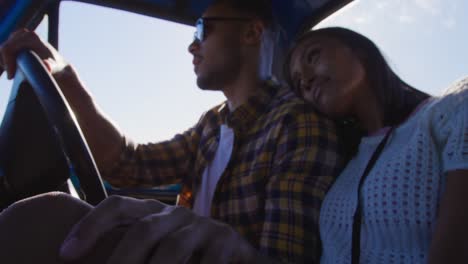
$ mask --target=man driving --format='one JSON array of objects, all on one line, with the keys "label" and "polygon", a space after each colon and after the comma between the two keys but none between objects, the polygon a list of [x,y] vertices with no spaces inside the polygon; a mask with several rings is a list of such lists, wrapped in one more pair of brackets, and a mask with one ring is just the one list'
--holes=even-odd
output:
[{"label": "man driving", "polygon": [[[188,49],[193,56],[194,69],[200,89],[222,91],[227,101],[207,111],[193,127],[167,141],[148,144],[137,144],[119,130],[97,105],[72,66],[63,59],[58,52],[31,32],[23,30],[14,33],[1,48],[2,64],[11,79],[16,71],[15,58],[20,50],[30,49],[36,52],[56,79],[73,110],[85,135],[102,176],[108,182],[118,187],[141,186],[154,186],[182,182],[183,189],[180,198],[180,206],[173,207],[155,201],[134,199],[127,197],[110,197],[89,211],[71,230],[60,249],[61,258],[70,261],[80,260],[91,252],[111,231],[124,227],[119,241],[108,257],[110,263],[144,263],[148,262],[175,263],[186,260],[194,255],[200,256],[202,263],[216,263],[234,261],[249,263],[274,259],[281,262],[304,263],[318,262],[320,251],[318,232],[318,215],[323,196],[344,164],[334,123],[322,116],[296,96],[289,89],[261,79],[260,68],[262,36],[273,23],[269,1],[233,0],[215,0],[197,21],[195,38]],[[72,209],[75,203],[71,198],[62,200]],[[55,215],[50,222],[60,223],[59,216]],[[14,228],[20,228],[22,222],[17,220]]]}]

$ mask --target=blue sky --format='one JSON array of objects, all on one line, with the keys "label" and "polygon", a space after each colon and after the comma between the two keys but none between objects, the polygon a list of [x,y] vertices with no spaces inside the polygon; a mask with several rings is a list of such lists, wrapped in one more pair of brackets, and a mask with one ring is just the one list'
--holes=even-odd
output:
[{"label": "blue sky", "polygon": [[[101,8],[80,3],[66,2],[62,6],[60,51],[78,70],[81,77],[103,110],[121,127],[123,131],[138,141],[156,141],[165,139],[194,125],[204,111],[224,100],[222,93],[201,91],[196,86],[191,62],[192,58],[186,49],[193,36],[193,28],[156,19],[105,8]],[[338,25],[356,30],[366,35],[376,42],[400,76],[414,86],[435,95],[440,94],[450,83],[463,76],[468,76],[468,20],[464,14],[468,8],[468,0],[363,0],[352,4],[325,21],[320,26]],[[9,92],[10,83],[6,82],[3,75],[0,84],[0,114],[2,114]]]},{"label": "blue sky", "polygon": [[417,88],[428,92],[434,95],[439,95],[450,83],[463,76],[468,76],[468,33],[466,12],[468,8],[468,0],[367,0],[365,1],[357,1],[323,22],[321,26],[328,26],[337,25],[351,28],[364,34],[373,40],[381,49],[396,72],[404,79]]}]

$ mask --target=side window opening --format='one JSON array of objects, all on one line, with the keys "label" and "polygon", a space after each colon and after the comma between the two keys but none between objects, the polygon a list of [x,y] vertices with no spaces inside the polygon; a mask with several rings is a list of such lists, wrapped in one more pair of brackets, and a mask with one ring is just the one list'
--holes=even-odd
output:
[{"label": "side window opening", "polygon": [[168,139],[194,125],[204,111],[224,101],[222,93],[201,91],[196,85],[196,78],[193,70],[192,57],[187,48],[193,38],[195,28],[150,17],[114,9],[81,3],[64,1],[60,8],[59,49],[66,59],[73,64],[100,106],[121,128],[125,133],[133,137],[138,142],[153,142]]}]

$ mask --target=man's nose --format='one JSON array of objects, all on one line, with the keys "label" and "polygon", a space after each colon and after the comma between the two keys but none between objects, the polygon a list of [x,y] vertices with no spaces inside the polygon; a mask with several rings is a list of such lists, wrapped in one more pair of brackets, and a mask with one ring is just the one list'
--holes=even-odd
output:
[{"label": "man's nose", "polygon": [[200,47],[200,41],[196,39],[194,39],[190,45],[188,47],[188,52],[192,54],[194,54]]}]

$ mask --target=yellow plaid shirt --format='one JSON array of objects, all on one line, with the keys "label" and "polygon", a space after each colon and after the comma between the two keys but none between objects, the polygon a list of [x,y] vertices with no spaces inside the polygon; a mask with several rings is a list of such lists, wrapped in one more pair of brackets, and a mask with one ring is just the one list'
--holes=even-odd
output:
[{"label": "yellow plaid shirt", "polygon": [[113,168],[102,172],[104,179],[116,186],[154,186],[179,182],[183,184],[180,203],[186,206],[191,206],[204,170],[213,159],[218,146],[220,125],[224,123],[233,128],[235,136],[231,158],[217,185],[212,203],[212,217],[231,225],[249,241],[265,254],[283,262],[296,263],[318,263],[320,255],[320,242],[318,228],[319,209],[324,195],[344,165],[344,159],[341,153],[335,124],[318,113],[287,89],[265,85],[257,95],[231,113],[225,103],[214,108],[205,113],[194,127],[168,141],[152,144],[142,144],[138,145],[126,140],[120,161]]}]

